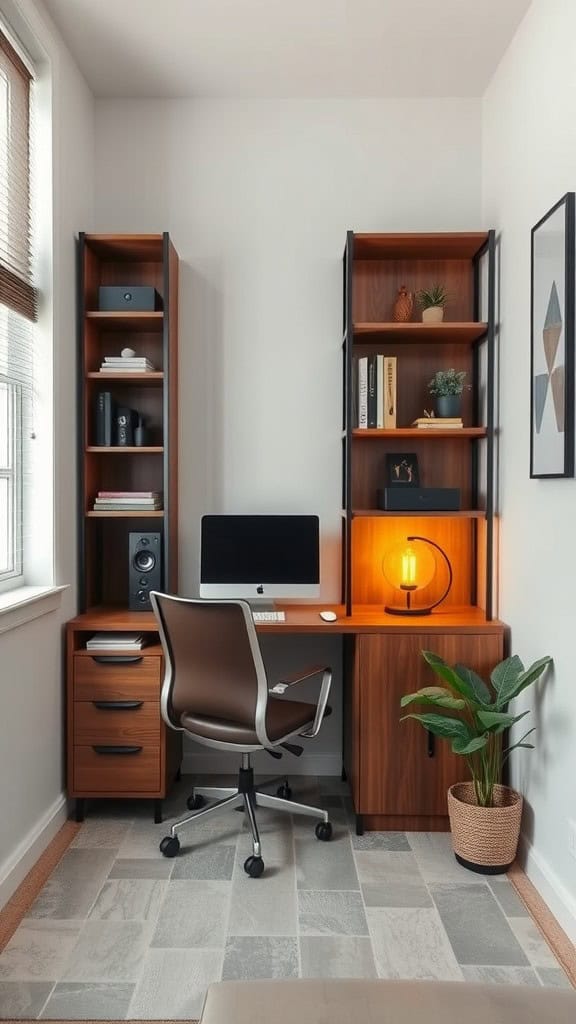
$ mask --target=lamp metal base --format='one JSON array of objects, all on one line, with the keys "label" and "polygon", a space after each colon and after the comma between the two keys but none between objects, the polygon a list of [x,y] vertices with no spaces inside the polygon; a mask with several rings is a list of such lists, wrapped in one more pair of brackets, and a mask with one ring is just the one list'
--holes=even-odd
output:
[{"label": "lamp metal base", "polygon": [[384,606],[384,611],[389,614],[401,616],[425,616],[431,614],[432,609],[429,607],[420,608],[401,606]]}]

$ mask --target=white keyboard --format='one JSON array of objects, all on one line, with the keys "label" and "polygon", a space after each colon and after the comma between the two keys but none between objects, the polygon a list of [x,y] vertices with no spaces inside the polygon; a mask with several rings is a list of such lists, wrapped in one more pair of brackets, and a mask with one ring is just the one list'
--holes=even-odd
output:
[{"label": "white keyboard", "polygon": [[253,621],[256,623],[269,622],[285,622],[285,611],[253,611],[252,614]]}]

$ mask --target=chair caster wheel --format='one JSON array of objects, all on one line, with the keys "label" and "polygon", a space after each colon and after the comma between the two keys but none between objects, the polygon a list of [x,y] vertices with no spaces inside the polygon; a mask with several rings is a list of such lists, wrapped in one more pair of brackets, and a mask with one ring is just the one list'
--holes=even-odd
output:
[{"label": "chair caster wheel", "polygon": [[278,787],[277,792],[277,796],[282,799],[288,800],[292,800],[292,791],[288,784],[286,783]]},{"label": "chair caster wheel", "polygon": [[264,868],[264,862],[261,857],[249,856],[244,863],[244,870],[250,877],[255,878],[259,877],[263,874]]},{"label": "chair caster wheel", "polygon": [[197,795],[192,794],[187,800],[187,808],[192,811],[201,809],[205,804],[205,798],[199,794]]},{"label": "chair caster wheel", "polygon": [[180,843],[177,837],[165,836],[160,843],[159,848],[164,857],[171,858],[175,857],[178,853],[180,849]]},{"label": "chair caster wheel", "polygon": [[332,826],[330,822],[319,822],[315,828],[315,834],[317,839],[321,841],[325,842],[329,841],[332,837]]}]

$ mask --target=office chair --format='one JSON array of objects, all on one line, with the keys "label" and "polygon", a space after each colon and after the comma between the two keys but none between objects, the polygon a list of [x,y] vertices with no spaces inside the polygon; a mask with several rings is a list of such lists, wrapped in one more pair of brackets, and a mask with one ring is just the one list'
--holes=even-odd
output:
[{"label": "office chair", "polygon": [[[253,854],[243,863],[246,874],[259,878],[264,868],[255,812],[256,806],[320,819],[314,832],[319,840],[328,841],[333,833],[326,810],[292,802],[287,781],[272,795],[255,788],[250,752],[264,749],[277,758],[282,756],[277,748],[282,747],[299,756],[303,748],[287,741],[296,736],[312,738],[318,734],[324,717],[331,712],[327,704],[333,672],[328,666],[313,666],[298,674],[282,680],[270,689],[249,604],[241,600],[193,600],[152,592],[151,601],[158,623],[165,661],[165,672],[161,695],[161,714],[169,727],[183,731],[198,742],[217,749],[237,751],[242,757],[236,788],[195,788],[186,803],[192,814],[174,823],[159,845],[164,857],[176,857],[180,848],[178,833],[196,819],[243,806],[250,823],[253,841]],[[317,704],[278,699],[288,688],[304,680],[322,674]],[[218,798],[216,803],[204,808],[205,798]],[[262,785],[267,787],[280,781],[273,778]]]}]

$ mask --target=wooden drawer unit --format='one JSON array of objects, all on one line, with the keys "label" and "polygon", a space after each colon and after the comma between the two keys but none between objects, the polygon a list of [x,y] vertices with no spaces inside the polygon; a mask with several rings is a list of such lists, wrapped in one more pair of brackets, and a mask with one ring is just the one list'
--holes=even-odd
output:
[{"label": "wooden drawer unit", "polygon": [[139,700],[99,700],[89,701],[74,701],[74,737],[76,745],[89,745],[105,743],[114,744],[160,744],[161,721],[158,702],[147,702]]},{"label": "wooden drawer unit", "polygon": [[79,652],[74,658],[74,673],[73,688],[75,701],[111,700],[124,700],[137,699],[149,701],[159,700],[161,680],[161,667],[162,661],[161,657],[142,655],[87,655]]},{"label": "wooden drawer unit", "polygon": [[160,775],[160,746],[156,744],[143,744],[123,742],[115,744],[110,743],[76,746],[74,750],[74,788],[88,796],[141,794],[154,792],[159,789]]},{"label": "wooden drawer unit", "polygon": [[[145,798],[154,801],[154,820],[161,821],[161,804],[180,768],[181,754],[181,735],[165,725],[160,714],[160,694],[163,675],[163,655],[154,626],[156,621],[145,613],[127,613],[127,624],[118,624],[105,613],[85,613],[67,625],[67,765],[68,795],[76,799],[76,820],[83,820],[85,798]],[[119,627],[131,631],[146,632],[146,645],[141,652],[87,651],[85,642],[95,632],[108,631],[117,632]]]}]

